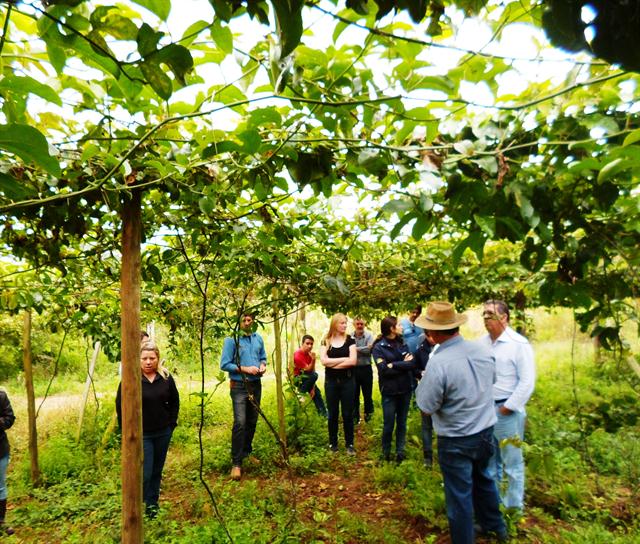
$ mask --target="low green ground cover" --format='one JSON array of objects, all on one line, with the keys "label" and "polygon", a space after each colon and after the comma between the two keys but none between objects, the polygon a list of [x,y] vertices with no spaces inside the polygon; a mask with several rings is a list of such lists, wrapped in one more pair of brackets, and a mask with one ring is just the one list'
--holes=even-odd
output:
[{"label": "low green ground cover", "polygon": [[[259,422],[254,452],[259,464],[249,465],[241,483],[230,482],[229,436],[232,416],[227,384],[207,383],[207,392],[216,391],[207,399],[202,430],[202,459],[199,440],[200,412],[197,382],[178,369],[176,377],[182,396],[180,424],[175,433],[164,474],[160,516],[156,521],[145,523],[145,543],[194,543],[224,542],[251,543],[284,542],[351,543],[360,542],[417,543],[440,542],[446,532],[446,513],[440,473],[422,468],[418,412],[412,411],[409,424],[409,459],[400,465],[379,463],[379,441],[382,425],[379,407],[372,422],[358,426],[356,458],[327,452],[325,424],[310,404],[287,391],[288,459],[283,455],[265,421]],[[527,460],[527,510],[523,518],[507,517],[515,542],[565,543],[640,543],[640,463],[638,382],[622,365],[611,359],[595,366],[589,339],[546,339],[535,344],[539,376],[536,391],[528,407],[529,417],[525,448]],[[42,486],[33,489],[29,481],[25,402],[19,379],[6,384],[19,420],[10,432],[13,450],[9,476],[11,519],[22,542],[116,543],[120,537],[120,463],[119,436],[114,424],[113,399],[118,380],[117,370],[111,367],[98,374],[79,442],[76,438],[80,386],[65,374],[56,378],[58,393],[44,402],[38,420]],[[266,379],[263,407],[266,415],[277,429],[274,380]],[[47,381],[42,379],[37,391],[44,391]]]}]

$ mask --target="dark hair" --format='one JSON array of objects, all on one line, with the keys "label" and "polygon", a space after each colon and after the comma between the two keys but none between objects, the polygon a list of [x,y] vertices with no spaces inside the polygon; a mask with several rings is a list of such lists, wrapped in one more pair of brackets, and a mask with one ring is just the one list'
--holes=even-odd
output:
[{"label": "dark hair", "polygon": [[398,322],[397,318],[394,316],[387,316],[382,319],[380,327],[381,327],[381,336],[385,337],[389,336],[394,330]]},{"label": "dark hair", "polygon": [[242,314],[242,318],[246,317],[250,317],[255,320],[255,316],[254,313],[250,312],[247,311]]},{"label": "dark hair", "polygon": [[418,310],[416,311],[421,314],[422,312],[422,306],[419,304],[412,309],[412,311]]},{"label": "dark hair", "polygon": [[508,304],[505,301],[496,299],[490,299],[486,301],[485,300],[484,305],[493,305],[498,311],[502,315],[506,315],[508,321],[510,316],[510,312]]},{"label": "dark hair", "polygon": [[314,338],[310,335],[306,334],[302,336],[301,343],[302,345],[306,340],[310,340],[313,342],[315,342]]},{"label": "dark hair", "polygon": [[437,332],[447,336],[452,336],[457,333],[459,332],[459,327],[455,327],[455,328],[443,330],[435,331]]},{"label": "dark hair", "polygon": [[150,338],[149,334],[146,331],[142,330],[140,332],[140,338],[141,342],[144,342],[145,340]]}]

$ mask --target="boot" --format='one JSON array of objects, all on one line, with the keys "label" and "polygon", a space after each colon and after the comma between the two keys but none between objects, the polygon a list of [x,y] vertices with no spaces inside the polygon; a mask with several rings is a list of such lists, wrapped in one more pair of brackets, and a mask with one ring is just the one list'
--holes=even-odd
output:
[{"label": "boot", "polygon": [[15,531],[9,526],[5,524],[6,508],[7,503],[6,499],[2,499],[4,500],[0,500],[0,531],[8,535],[13,535]]}]

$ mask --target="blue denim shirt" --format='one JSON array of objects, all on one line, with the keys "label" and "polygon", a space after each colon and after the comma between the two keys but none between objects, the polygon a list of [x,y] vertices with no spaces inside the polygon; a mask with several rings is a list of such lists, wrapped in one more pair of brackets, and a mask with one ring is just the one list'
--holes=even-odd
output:
[{"label": "blue denim shirt", "polygon": [[[239,352],[239,361],[241,366],[251,366],[260,367],[261,362],[266,364],[267,358],[263,340],[258,333],[253,333],[249,335],[243,335],[238,338]],[[243,381],[243,376],[238,370],[238,363],[235,357],[235,342],[233,338],[228,337],[224,339],[220,366],[222,371],[228,372],[231,380],[238,381]],[[260,379],[260,376],[248,375],[244,377],[249,381],[256,381]]]},{"label": "blue denim shirt", "polygon": [[495,424],[496,420],[493,395],[493,385],[495,381],[495,358],[487,348],[479,343],[467,341],[461,336],[457,335],[441,344],[430,359],[425,373],[416,390],[416,402],[421,411],[432,415],[435,430],[438,436],[453,437],[468,436],[479,432]]},{"label": "blue denim shirt", "polygon": [[403,318],[400,323],[402,327],[403,333],[403,339],[409,348],[410,353],[414,353],[417,349],[420,342],[420,338],[424,331],[422,328],[417,326],[408,319],[410,318]]}]

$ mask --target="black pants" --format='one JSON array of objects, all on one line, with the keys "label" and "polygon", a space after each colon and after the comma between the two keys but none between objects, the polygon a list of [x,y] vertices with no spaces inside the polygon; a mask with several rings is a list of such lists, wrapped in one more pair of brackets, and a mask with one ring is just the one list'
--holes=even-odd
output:
[{"label": "black pants", "polygon": [[354,405],[353,415],[356,422],[360,420],[360,392],[362,392],[365,418],[367,421],[374,411],[374,406],[372,397],[373,383],[373,372],[371,364],[364,366],[355,366],[355,382]]}]

